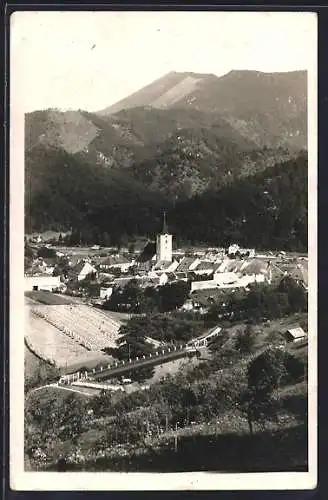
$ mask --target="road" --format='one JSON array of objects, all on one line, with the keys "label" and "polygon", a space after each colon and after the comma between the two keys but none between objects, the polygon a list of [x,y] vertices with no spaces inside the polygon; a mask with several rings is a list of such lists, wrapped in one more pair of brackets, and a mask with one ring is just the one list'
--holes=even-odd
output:
[{"label": "road", "polygon": [[144,367],[150,366],[154,366],[178,359],[183,358],[189,355],[196,355],[196,352],[187,351],[184,349],[179,351],[175,351],[156,356],[150,357],[122,365],[108,369],[104,369],[90,376],[95,380],[100,380],[115,376],[134,370]]}]

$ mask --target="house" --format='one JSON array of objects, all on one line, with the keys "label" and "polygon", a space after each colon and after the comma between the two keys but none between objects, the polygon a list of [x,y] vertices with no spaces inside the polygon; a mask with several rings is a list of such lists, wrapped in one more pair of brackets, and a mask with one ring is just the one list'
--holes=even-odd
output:
[{"label": "house", "polygon": [[57,260],[56,258],[43,258],[41,264],[45,273],[51,275],[52,275],[56,266]]},{"label": "house", "polygon": [[129,269],[134,263],[133,261],[129,261],[123,257],[121,256],[110,256],[100,262],[98,266],[99,270],[103,271],[107,271],[111,269],[119,269],[122,273],[126,273]]},{"label": "house", "polygon": [[299,342],[307,339],[308,337],[307,333],[299,326],[296,327],[292,328],[291,328],[287,330],[284,334],[284,336],[287,342]]},{"label": "house", "polygon": [[240,246],[236,244],[233,244],[229,246],[227,251],[228,255],[235,255],[237,254],[241,256],[249,257],[253,258],[255,255],[255,249],[252,249],[240,248]]},{"label": "house", "polygon": [[209,275],[213,274],[215,267],[214,263],[210,261],[202,261],[193,269],[193,273],[194,273],[197,275]]},{"label": "house", "polygon": [[155,267],[154,265],[152,269],[153,271],[162,272],[173,272],[178,268],[179,264],[180,263],[176,260],[171,261],[173,262],[164,261],[160,261],[156,262]]},{"label": "house", "polygon": [[307,261],[301,261],[303,262],[297,264],[290,274],[293,279],[298,283],[302,285],[305,289],[306,290],[308,290],[308,265]]},{"label": "house", "polygon": [[226,271],[228,272],[215,273],[213,276],[213,282],[217,285],[215,286],[223,287],[226,285],[234,285],[238,282],[238,278],[239,278],[236,272],[230,271]]},{"label": "house", "polygon": [[198,258],[192,257],[184,257],[180,262],[176,269],[178,273],[182,272],[193,271],[201,262],[202,261]]},{"label": "house", "polygon": [[87,276],[93,273],[97,274],[97,269],[88,262],[84,260],[81,260],[73,267],[68,271],[68,278],[71,280],[75,280],[80,281],[84,280]]},{"label": "house", "polygon": [[175,278],[174,282],[175,281],[188,281],[188,272],[181,271],[179,272],[176,271],[174,274]]},{"label": "house", "polygon": [[104,299],[105,300],[109,299],[113,292],[113,287],[111,286],[101,286],[99,295],[100,299]]},{"label": "house", "polygon": [[204,281],[195,281],[191,283],[191,293],[195,291],[202,290],[214,289],[217,288],[217,285],[214,280],[208,280]]},{"label": "house", "polygon": [[59,276],[55,277],[44,274],[38,274],[40,275],[29,276],[25,276],[24,284],[25,284],[24,291],[36,291],[40,290],[49,291],[54,291],[61,288],[62,284]]},{"label": "house", "polygon": [[115,278],[112,283],[115,286],[120,288],[124,288],[130,281],[134,280],[140,283],[140,278],[135,276],[128,276],[130,277]]},{"label": "house", "polygon": [[180,309],[184,311],[192,311],[194,308],[194,304],[192,300],[191,299],[187,299],[183,305],[182,305]]},{"label": "house", "polygon": [[145,288],[148,287],[154,287],[161,286],[165,285],[168,281],[168,276],[164,273],[163,273],[158,276],[141,276],[140,281],[141,287]]}]

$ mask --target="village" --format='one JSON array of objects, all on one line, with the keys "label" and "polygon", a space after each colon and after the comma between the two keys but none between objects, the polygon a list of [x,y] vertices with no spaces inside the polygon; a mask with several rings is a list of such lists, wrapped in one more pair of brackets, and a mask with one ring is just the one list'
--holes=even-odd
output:
[{"label": "village", "polygon": [[[168,229],[164,214],[164,223],[154,242],[146,242],[141,249],[88,247],[66,247],[44,241],[41,236],[26,242],[25,297],[26,320],[25,339],[25,383],[29,404],[46,398],[42,408],[43,415],[47,415],[47,401],[54,401],[60,412],[70,397],[74,405],[69,416],[74,415],[76,404],[86,414],[77,445],[67,442],[67,451],[60,442],[54,456],[33,443],[28,443],[29,455],[35,463],[49,464],[54,458],[83,467],[84,463],[104,458],[119,468],[122,453],[139,462],[135,450],[144,439],[148,444],[142,453],[147,455],[149,446],[177,456],[189,434],[197,441],[205,431],[214,441],[224,434],[226,425],[218,412],[221,407],[230,415],[230,399],[240,405],[245,368],[262,359],[269,363],[286,366],[286,381],[297,398],[303,398],[304,385],[303,378],[307,376],[307,348],[308,340],[307,307],[308,279],[306,255],[241,248],[237,243],[225,248],[197,248],[173,249],[173,236]],[[248,431],[242,406],[230,416],[242,437]],[[91,446],[87,434],[99,417],[110,423],[104,435],[95,431]],[[169,411],[161,399],[162,390],[171,403]],[[283,409],[293,426],[293,410]],[[185,391],[191,391],[193,399],[185,401]],[[153,398],[155,402],[155,411],[146,407]],[[279,397],[283,403],[285,391],[283,387]],[[127,420],[121,430],[119,420]],[[116,406],[121,417],[115,417]]]},{"label": "village", "polygon": [[40,237],[34,239],[29,243],[34,255],[29,260],[25,273],[25,291],[44,290],[79,297],[91,303],[100,305],[110,297],[115,289],[121,289],[133,279],[142,288],[163,286],[167,284],[182,281],[190,283],[190,294],[182,308],[186,310],[197,309],[205,312],[212,293],[220,291],[234,291],[238,289],[248,289],[252,283],[275,283],[284,276],[290,276],[307,290],[308,284],[307,264],[308,260],[306,255],[287,254],[283,252],[258,252],[254,249],[240,248],[238,244],[232,244],[227,248],[181,249],[173,250],[173,235],[169,233],[164,216],[163,230],[157,235],[156,244],[148,242],[143,249],[132,252],[125,248],[120,250],[116,249],[101,248],[97,245],[88,248],[82,247],[64,248],[43,243]]},{"label": "village", "polygon": [[[274,289],[286,276],[307,293],[307,257],[283,252],[258,252],[254,249],[241,248],[238,244],[232,244],[227,248],[201,248],[173,249],[173,236],[169,231],[164,212],[162,229],[156,237],[156,243],[148,242],[141,249],[108,249],[95,245],[91,247],[64,247],[47,243],[39,235],[26,241],[28,259],[25,272],[25,291],[29,321],[25,335],[25,342],[29,349],[41,358],[60,368],[63,374],[78,372],[79,376],[65,379],[77,382],[83,371],[85,379],[104,378],[104,367],[109,379],[112,370],[126,372],[125,365],[118,369],[118,361],[137,361],[137,368],[147,355],[161,355],[153,364],[171,363],[173,354],[177,359],[198,352],[199,347],[205,348],[221,332],[221,322],[237,320],[239,312],[227,307],[232,296],[247,295],[254,286],[268,286]],[[159,329],[154,339],[139,327],[144,342],[130,352],[134,341],[124,340],[123,346],[129,344],[129,354],[122,352],[121,326],[136,317],[154,313],[154,306],[142,307],[136,298],[136,292],[158,305],[165,290],[172,296],[168,305],[158,311],[171,315],[172,321],[188,318],[189,323],[182,327],[186,332],[169,338]],[[288,341],[305,341],[308,334],[297,323],[285,331]],[[209,320],[214,311],[214,327]]]}]

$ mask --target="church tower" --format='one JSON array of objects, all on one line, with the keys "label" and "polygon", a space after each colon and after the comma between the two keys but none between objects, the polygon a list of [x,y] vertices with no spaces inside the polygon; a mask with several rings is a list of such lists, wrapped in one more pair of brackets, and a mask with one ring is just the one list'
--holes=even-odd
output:
[{"label": "church tower", "polygon": [[156,244],[156,258],[157,262],[161,261],[168,262],[172,262],[172,235],[168,231],[166,220],[166,214],[164,211],[163,224],[163,228],[162,233],[157,235]]}]

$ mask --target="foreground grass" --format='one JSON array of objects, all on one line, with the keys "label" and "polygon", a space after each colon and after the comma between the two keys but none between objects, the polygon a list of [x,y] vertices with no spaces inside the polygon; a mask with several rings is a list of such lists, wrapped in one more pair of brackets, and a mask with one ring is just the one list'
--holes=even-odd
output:
[{"label": "foreground grass", "polygon": [[[68,471],[83,471],[160,472],[189,472],[194,471],[235,472],[307,471],[307,425],[299,424],[294,426],[274,431],[267,431],[258,432],[252,436],[246,433],[242,434],[233,432],[216,435],[216,434],[179,436],[177,450],[174,447],[174,440],[171,439],[159,446],[136,447],[128,451],[123,449],[112,456],[99,456],[90,460],[86,460],[83,464],[66,464],[64,469]],[[46,470],[58,470],[58,464],[53,464]]]}]

